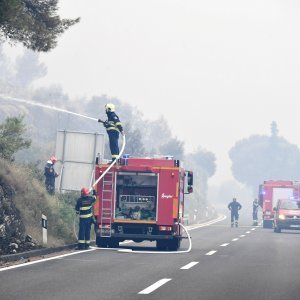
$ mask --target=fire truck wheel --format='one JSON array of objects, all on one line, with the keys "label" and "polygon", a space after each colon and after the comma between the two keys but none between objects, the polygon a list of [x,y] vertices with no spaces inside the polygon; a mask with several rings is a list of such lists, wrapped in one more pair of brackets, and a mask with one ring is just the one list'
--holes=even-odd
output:
[{"label": "fire truck wheel", "polygon": [[119,241],[115,239],[112,238],[108,243],[108,247],[111,248],[119,248]]},{"label": "fire truck wheel", "polygon": [[165,251],[167,248],[167,242],[163,240],[157,240],[156,242],[156,246],[157,250],[161,251]]},{"label": "fire truck wheel", "polygon": [[281,233],[281,228],[279,227],[274,227],[274,232],[277,233]]},{"label": "fire truck wheel", "polygon": [[107,246],[108,246],[106,241],[104,241],[104,239],[99,238],[101,237],[96,237],[96,245],[101,248],[107,248]]},{"label": "fire truck wheel", "polygon": [[168,247],[170,251],[177,251],[180,247],[180,241],[181,243],[180,239],[176,238],[174,240],[170,241]]},{"label": "fire truck wheel", "polygon": [[263,228],[272,228],[272,224],[273,226],[272,221],[266,220],[265,220],[263,222]]}]

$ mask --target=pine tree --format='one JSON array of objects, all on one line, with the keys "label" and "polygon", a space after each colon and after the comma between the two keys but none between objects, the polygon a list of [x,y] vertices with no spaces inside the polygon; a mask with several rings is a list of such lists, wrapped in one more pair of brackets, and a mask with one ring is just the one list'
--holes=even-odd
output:
[{"label": "pine tree", "polygon": [[61,19],[57,14],[58,6],[57,8],[58,0],[0,0],[0,41],[8,40],[12,43],[21,42],[26,47],[32,50],[47,52],[54,48],[57,44],[57,37],[70,27],[79,21],[79,18],[75,19]]}]

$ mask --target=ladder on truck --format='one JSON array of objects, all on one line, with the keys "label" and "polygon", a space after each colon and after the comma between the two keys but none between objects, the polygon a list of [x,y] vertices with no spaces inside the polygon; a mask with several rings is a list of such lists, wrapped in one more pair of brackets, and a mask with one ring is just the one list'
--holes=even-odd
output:
[{"label": "ladder on truck", "polygon": [[101,237],[111,237],[112,228],[111,228],[113,213],[113,206],[114,184],[114,172],[107,172],[103,178],[102,189],[101,205],[100,222],[101,225],[100,234]]}]

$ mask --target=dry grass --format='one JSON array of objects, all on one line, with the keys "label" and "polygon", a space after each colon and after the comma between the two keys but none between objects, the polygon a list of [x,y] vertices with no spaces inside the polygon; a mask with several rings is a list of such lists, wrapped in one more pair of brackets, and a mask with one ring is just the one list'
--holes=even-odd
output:
[{"label": "dry grass", "polygon": [[75,242],[73,231],[72,221],[73,215],[69,212],[67,217],[63,216],[63,211],[68,209],[69,211],[73,209],[70,204],[65,204],[55,196],[50,196],[46,191],[42,182],[36,179],[32,169],[2,160],[0,160],[0,184],[11,186],[14,192],[12,198],[17,208],[20,212],[25,227],[26,233],[30,235],[41,243],[42,241],[42,237],[41,218],[42,214],[46,215],[48,219],[48,246],[55,246]]}]

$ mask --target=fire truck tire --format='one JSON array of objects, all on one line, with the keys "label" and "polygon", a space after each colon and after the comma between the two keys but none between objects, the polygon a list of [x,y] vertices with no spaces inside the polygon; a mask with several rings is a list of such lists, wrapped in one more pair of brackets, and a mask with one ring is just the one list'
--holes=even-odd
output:
[{"label": "fire truck tire", "polygon": [[109,248],[119,248],[119,241],[113,238],[109,240],[108,245]]},{"label": "fire truck tire", "polygon": [[163,251],[167,250],[167,246],[168,246],[167,242],[164,240],[157,240],[156,242],[156,246],[157,250],[162,251]]},{"label": "fire truck tire", "polygon": [[170,251],[177,251],[180,247],[180,241],[181,243],[180,239],[176,238],[175,239],[171,241],[168,243],[168,247]]},{"label": "fire truck tire", "polygon": [[281,228],[279,227],[274,227],[274,232],[277,233],[281,233]]},{"label": "fire truck tire", "polygon": [[266,220],[264,220],[263,223],[263,228],[272,228],[272,221]]},{"label": "fire truck tire", "polygon": [[108,245],[107,242],[103,239],[99,237],[96,237],[96,245],[101,248],[107,248]]}]

